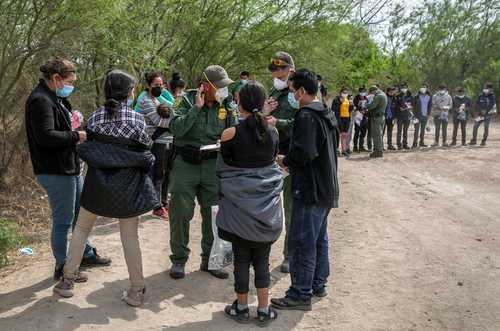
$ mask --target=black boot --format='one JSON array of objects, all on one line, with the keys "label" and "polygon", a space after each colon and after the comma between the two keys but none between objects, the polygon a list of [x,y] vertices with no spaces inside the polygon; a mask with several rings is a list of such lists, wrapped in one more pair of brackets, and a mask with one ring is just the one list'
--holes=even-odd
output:
[{"label": "black boot", "polygon": [[111,264],[112,260],[109,258],[103,257],[98,254],[95,248],[93,248],[93,255],[90,257],[84,257],[81,262],[80,266],[85,268],[103,266],[108,266]]},{"label": "black boot", "polygon": [[379,158],[383,157],[383,152],[379,151],[375,151],[370,154],[370,158]]},{"label": "black boot", "polygon": [[280,298],[275,298],[271,299],[272,306],[277,309],[284,310],[295,310],[308,311],[312,310],[311,300],[299,300],[293,299],[287,296],[286,297]]}]

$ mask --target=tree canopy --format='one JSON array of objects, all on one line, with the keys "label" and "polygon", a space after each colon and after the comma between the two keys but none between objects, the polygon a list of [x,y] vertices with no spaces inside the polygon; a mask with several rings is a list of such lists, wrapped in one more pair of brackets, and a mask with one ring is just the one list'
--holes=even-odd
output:
[{"label": "tree canopy", "polygon": [[[406,81],[415,89],[424,80],[434,87],[443,81],[453,88],[463,84],[474,95],[485,81],[492,81],[497,91],[500,86],[500,30],[498,1],[492,0],[427,0],[411,11],[394,0],[172,0],[2,0],[0,4],[0,94],[0,181],[24,148],[24,129],[22,125],[25,99],[40,77],[39,66],[49,58],[59,56],[75,62],[78,68],[77,90],[71,98],[74,107],[88,113],[102,102],[102,84],[105,73],[112,68],[122,68],[141,78],[146,71],[154,69],[163,72],[168,80],[172,71],[178,71],[192,85],[202,69],[209,64],[221,64],[234,79],[241,70],[249,70],[254,78],[268,85],[271,81],[267,67],[271,55],[278,50],[285,50],[293,56],[297,67],[307,67],[322,75],[332,94],[342,86],[353,88],[374,83],[385,85]],[[375,36],[372,32],[377,25],[388,28]]]}]

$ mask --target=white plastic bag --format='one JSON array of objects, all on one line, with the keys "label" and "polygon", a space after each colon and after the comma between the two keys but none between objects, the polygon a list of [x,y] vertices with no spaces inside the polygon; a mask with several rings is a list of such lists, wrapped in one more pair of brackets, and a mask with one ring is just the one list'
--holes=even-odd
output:
[{"label": "white plastic bag", "polygon": [[355,124],[359,126],[361,123],[363,119],[363,115],[364,116],[361,112],[357,111],[356,111],[354,116],[354,120]]},{"label": "white plastic bag", "polygon": [[212,225],[213,235],[214,239],[210,254],[208,266],[208,270],[219,270],[229,265],[233,262],[232,243],[222,240],[218,235],[218,229],[216,223],[216,219],[218,211],[218,206],[211,206]]}]

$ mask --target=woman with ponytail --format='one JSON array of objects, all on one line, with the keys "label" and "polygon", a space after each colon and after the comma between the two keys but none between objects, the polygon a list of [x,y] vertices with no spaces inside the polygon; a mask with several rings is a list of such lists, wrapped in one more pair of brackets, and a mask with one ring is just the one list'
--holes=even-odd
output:
[{"label": "woman with ponytail", "polygon": [[241,323],[249,322],[248,296],[250,263],[254,267],[258,301],[258,318],[257,323],[261,326],[266,326],[276,319],[278,313],[269,307],[268,288],[270,284],[269,259],[271,245],[279,238],[283,223],[282,204],[280,195],[283,185],[283,175],[275,160],[278,152],[278,133],[275,128],[269,126],[262,111],[266,100],[265,88],[259,83],[251,81],[240,89],[239,113],[242,119],[237,126],[224,131],[221,140],[221,156],[218,160],[217,169],[218,186],[220,195],[217,222],[219,237],[233,243],[236,300],[225,308],[225,315]]},{"label": "woman with ponytail", "polygon": [[154,162],[154,157],[150,151],[150,140],[146,131],[146,124],[143,116],[133,111],[132,106],[134,99],[135,78],[125,72],[118,70],[112,70],[107,74],[104,86],[106,100],[103,106],[90,115],[87,128],[87,141],[77,147],[80,158],[89,165],[81,198],[81,209],[72,238],[62,280],[54,287],[53,291],[63,297],[73,297],[73,289],[87,238],[99,216],[119,219],[120,232],[125,259],[128,268],[131,286],[124,294],[122,299],[131,306],[140,306],[144,300],[145,288],[142,266],[142,260],[138,237],[139,216],[161,206],[151,179],[148,174]]}]

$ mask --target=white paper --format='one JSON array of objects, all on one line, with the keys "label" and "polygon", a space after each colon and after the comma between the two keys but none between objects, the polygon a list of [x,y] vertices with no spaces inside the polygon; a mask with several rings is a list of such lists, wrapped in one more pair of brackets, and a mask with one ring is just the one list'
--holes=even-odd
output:
[{"label": "white paper", "polygon": [[200,151],[219,151],[220,149],[220,144],[212,144],[210,145],[206,145],[200,146]]}]

